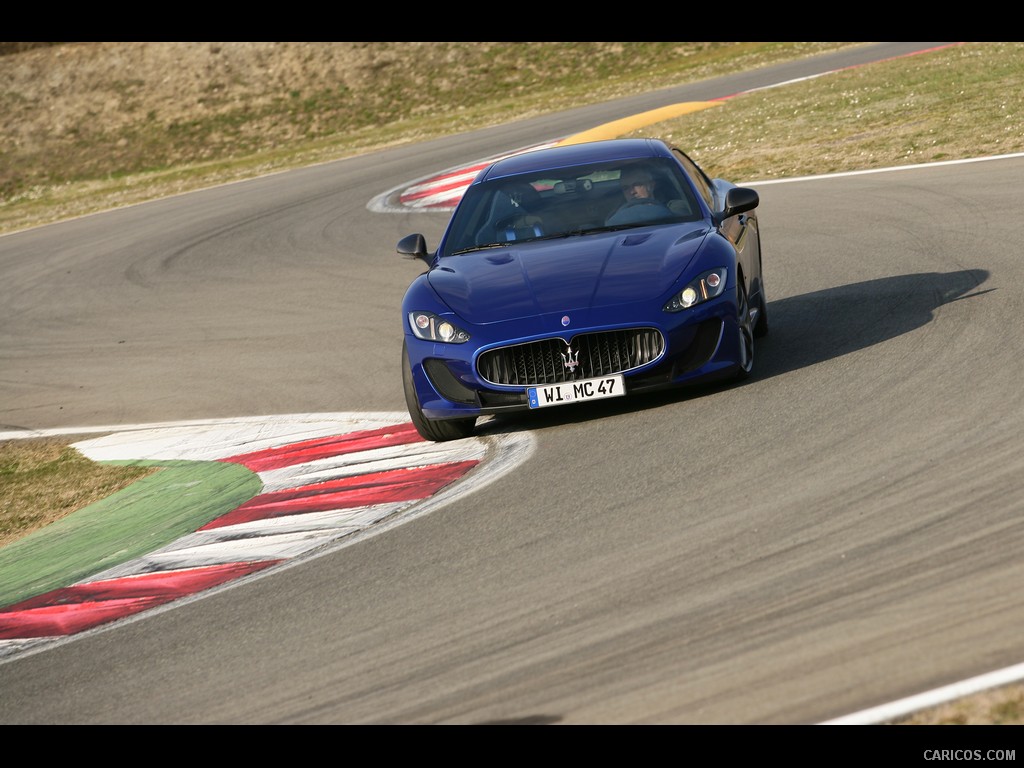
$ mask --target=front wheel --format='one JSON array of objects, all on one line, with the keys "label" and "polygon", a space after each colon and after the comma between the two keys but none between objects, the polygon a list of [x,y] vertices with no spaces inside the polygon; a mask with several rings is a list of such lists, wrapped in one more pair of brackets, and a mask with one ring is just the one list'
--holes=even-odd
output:
[{"label": "front wheel", "polygon": [[761,338],[767,336],[769,331],[769,327],[767,311],[767,303],[764,294],[763,286],[760,295],[760,308],[757,316],[757,320],[754,329],[754,337]]},{"label": "front wheel", "polygon": [[754,327],[754,337],[759,338],[767,336],[769,331],[766,293],[761,262],[761,247],[760,234],[758,231],[757,240],[758,264],[758,273],[759,277],[758,282],[759,289],[758,294],[758,310],[756,313],[756,323]]},{"label": "front wheel", "polygon": [[748,379],[752,372],[754,361],[754,344],[755,330],[747,292],[741,280],[737,288],[739,305],[738,320],[739,367],[736,376],[738,380]]},{"label": "front wheel", "polygon": [[476,417],[460,419],[444,420],[430,419],[424,415],[417,397],[413,380],[411,367],[405,343],[403,344],[402,359],[403,387],[408,410],[413,424],[417,431],[424,439],[436,442],[442,442],[465,438],[471,436],[475,428]]}]

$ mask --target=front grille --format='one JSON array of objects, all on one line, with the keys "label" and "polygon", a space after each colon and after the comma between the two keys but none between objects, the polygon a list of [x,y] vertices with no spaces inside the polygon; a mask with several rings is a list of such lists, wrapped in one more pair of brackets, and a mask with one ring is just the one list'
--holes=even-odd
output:
[{"label": "front grille", "polygon": [[[490,384],[510,386],[538,386],[627,372],[657,360],[665,351],[664,336],[655,328],[642,328],[581,334],[570,339],[552,338],[490,350],[480,356],[477,365],[479,376]],[[566,366],[565,359],[570,355],[569,346],[578,363],[573,372]]]}]

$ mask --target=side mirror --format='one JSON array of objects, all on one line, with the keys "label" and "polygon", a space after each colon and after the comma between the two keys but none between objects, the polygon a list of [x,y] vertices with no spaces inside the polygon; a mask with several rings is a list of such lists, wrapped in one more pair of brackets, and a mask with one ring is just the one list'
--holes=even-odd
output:
[{"label": "side mirror", "polygon": [[759,205],[759,194],[754,190],[749,188],[739,187],[734,187],[727,192],[725,202],[725,208],[721,217],[723,221],[735,215],[749,211],[755,208]]},{"label": "side mirror", "polygon": [[432,265],[430,256],[427,252],[426,240],[422,234],[417,233],[409,235],[401,239],[397,245],[397,252],[407,259],[419,259],[425,262],[428,266]]}]

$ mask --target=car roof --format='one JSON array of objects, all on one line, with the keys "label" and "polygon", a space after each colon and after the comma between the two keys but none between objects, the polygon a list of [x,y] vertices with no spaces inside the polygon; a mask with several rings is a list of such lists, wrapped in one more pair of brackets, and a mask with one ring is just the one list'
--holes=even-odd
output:
[{"label": "car roof", "polygon": [[592,163],[659,157],[671,157],[671,150],[664,142],[656,139],[640,138],[636,139],[615,139],[563,145],[529,151],[498,160],[479,174],[474,183],[526,173],[533,173]]}]

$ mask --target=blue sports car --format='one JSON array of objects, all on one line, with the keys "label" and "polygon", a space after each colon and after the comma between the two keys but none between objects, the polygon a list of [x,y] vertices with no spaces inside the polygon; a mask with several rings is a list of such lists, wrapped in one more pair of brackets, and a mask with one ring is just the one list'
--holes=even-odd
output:
[{"label": "blue sports car", "polygon": [[480,415],[570,405],[664,388],[750,376],[754,360],[754,339],[769,332],[757,214],[758,192],[709,176],[683,151],[653,139],[616,139],[538,149],[500,159],[481,171],[463,195],[433,253],[421,234],[411,234],[397,244],[399,254],[424,261],[428,270],[413,280],[402,302],[404,392],[412,422],[424,439],[442,441],[470,437]]}]

